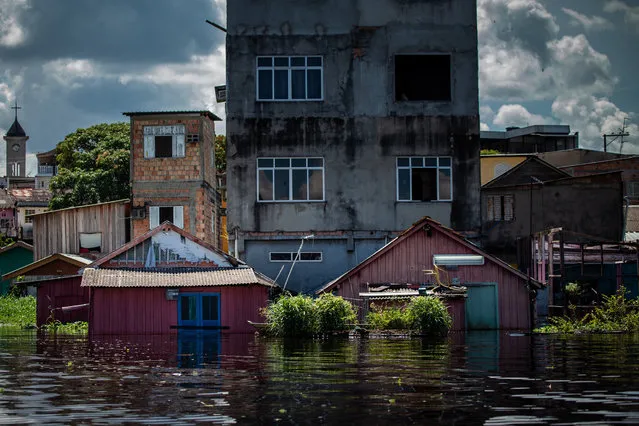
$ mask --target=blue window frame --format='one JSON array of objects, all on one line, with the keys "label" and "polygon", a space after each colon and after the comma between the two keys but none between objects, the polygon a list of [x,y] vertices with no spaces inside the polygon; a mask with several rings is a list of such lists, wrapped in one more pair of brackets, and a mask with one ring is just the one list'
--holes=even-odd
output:
[{"label": "blue window frame", "polygon": [[205,327],[220,326],[221,322],[220,301],[220,293],[180,293],[178,300],[178,326],[184,326]]}]

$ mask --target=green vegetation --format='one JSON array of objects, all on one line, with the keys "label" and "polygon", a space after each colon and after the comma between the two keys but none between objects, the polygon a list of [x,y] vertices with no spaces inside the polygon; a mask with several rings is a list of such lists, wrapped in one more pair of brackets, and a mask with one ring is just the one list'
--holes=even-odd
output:
[{"label": "green vegetation", "polygon": [[282,296],[265,310],[265,314],[267,321],[267,330],[270,335],[281,337],[307,337],[315,335],[348,330],[356,321],[356,312],[352,304],[340,297],[329,294],[325,294],[316,299],[301,295],[293,296],[289,295]]},{"label": "green vegetation", "polygon": [[88,334],[88,323],[80,321],[69,323],[62,323],[58,320],[54,320],[42,325],[41,329],[46,332],[50,333],[63,334]]},{"label": "green vegetation", "polygon": [[5,326],[10,326],[25,327],[34,326],[36,322],[36,300],[33,296],[19,297],[7,295],[9,296],[0,296],[0,325]]},{"label": "green vegetation", "polygon": [[215,139],[215,163],[216,171],[222,173],[226,172],[226,135],[217,135]]},{"label": "green vegetation", "polygon": [[435,336],[448,334],[447,333],[452,325],[452,319],[445,305],[439,298],[433,297],[425,297],[422,296],[411,299],[407,306],[403,307],[386,307],[373,305],[372,310],[367,317],[367,321],[373,329],[384,330],[410,330],[425,335]]},{"label": "green vegetation", "polygon": [[483,149],[480,151],[480,155],[498,155],[503,154],[497,150],[493,149]]},{"label": "green vegetation", "polygon": [[64,140],[57,145],[57,155],[58,173],[51,181],[50,187],[53,194],[49,208],[56,209],[130,198],[129,170],[130,148],[130,125],[126,123],[96,124],[86,129],[79,129],[66,136]]},{"label": "green vegetation", "polygon": [[357,317],[354,306],[349,302],[342,298],[329,293],[321,295],[314,303],[318,317],[318,325],[320,333],[329,333],[335,331],[342,331],[349,330],[352,324],[356,323]]},{"label": "green vegetation", "polygon": [[563,317],[554,317],[549,319],[549,325],[539,328],[533,331],[540,333],[560,333],[564,334],[585,333],[633,332],[639,330],[639,300],[630,300],[626,298],[626,292],[623,287],[615,295],[609,296],[603,296],[603,303],[592,311],[581,318],[577,318],[575,314],[576,308],[573,304],[569,306],[572,315]]}]

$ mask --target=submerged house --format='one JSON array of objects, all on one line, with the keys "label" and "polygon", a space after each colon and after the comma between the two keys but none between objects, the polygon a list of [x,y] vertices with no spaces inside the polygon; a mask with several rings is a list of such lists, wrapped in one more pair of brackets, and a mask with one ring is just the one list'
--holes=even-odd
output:
[{"label": "submerged house", "polygon": [[247,321],[261,322],[260,309],[266,307],[270,293],[276,286],[274,282],[240,261],[167,221],[88,266],[84,271],[81,286],[89,289],[89,333],[94,334],[158,334],[175,332],[179,329],[220,329],[227,332],[243,333],[255,331]]},{"label": "submerged house", "polygon": [[332,292],[345,298],[358,306],[360,312],[366,312],[368,301],[394,296],[392,288],[399,284],[404,288],[394,293],[400,296],[418,296],[420,288],[431,288],[435,282],[434,275],[427,275],[425,271],[440,270],[440,281],[448,281],[448,284],[467,288],[465,305],[460,307],[458,302],[449,303],[449,309],[453,316],[453,329],[514,329],[527,330],[533,326],[535,295],[541,284],[480,249],[459,234],[426,216],[354,268],[324,286],[317,293]]}]

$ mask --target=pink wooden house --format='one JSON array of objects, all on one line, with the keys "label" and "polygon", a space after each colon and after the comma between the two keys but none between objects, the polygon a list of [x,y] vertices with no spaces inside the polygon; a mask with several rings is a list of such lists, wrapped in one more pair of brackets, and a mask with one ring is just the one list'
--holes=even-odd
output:
[{"label": "pink wooden house", "polygon": [[454,231],[426,216],[354,268],[322,287],[317,293],[332,292],[354,302],[363,314],[371,301],[397,296],[402,297],[416,296],[425,289],[434,284],[434,276],[426,274],[424,270],[440,269],[440,280],[443,276],[451,285],[467,287],[466,297],[458,297],[445,300],[454,319],[453,330],[492,329],[506,329],[529,330],[533,326],[535,296],[540,284],[531,278],[478,248]]}]

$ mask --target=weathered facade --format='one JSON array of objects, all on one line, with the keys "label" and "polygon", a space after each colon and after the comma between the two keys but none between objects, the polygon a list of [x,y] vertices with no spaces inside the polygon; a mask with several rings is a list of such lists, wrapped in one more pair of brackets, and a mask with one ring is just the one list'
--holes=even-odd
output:
[{"label": "weathered facade", "polygon": [[59,253],[76,254],[95,258],[110,252],[126,243],[129,239],[128,219],[130,215],[129,199],[63,209],[32,215],[34,238],[34,260],[37,261],[48,256]]},{"label": "weathered facade", "polygon": [[477,21],[475,0],[422,1],[378,0],[331,0],[301,3],[291,0],[260,2],[246,0],[229,2],[227,9],[227,152],[228,222],[230,249],[268,276],[288,276],[302,237],[311,235],[289,280],[289,289],[310,292],[361,261],[400,231],[426,214],[462,232],[477,233],[480,227]]},{"label": "weathered facade", "polygon": [[213,246],[189,234],[175,225],[167,221],[135,239],[92,264],[83,271],[82,288],[90,290],[89,328],[90,334],[146,334],[175,333],[179,329],[218,329],[236,333],[255,332],[247,321],[262,322],[261,309],[266,307],[270,292],[275,286],[271,280]]},{"label": "weathered facade", "polygon": [[448,281],[448,287],[453,282],[468,289],[465,299],[453,298],[444,299],[453,318],[453,330],[478,329],[530,329],[532,321],[534,290],[540,286],[537,282],[475,246],[458,234],[429,218],[423,218],[387,245],[352,269],[320,289],[317,293],[332,292],[353,302],[362,311],[366,310],[364,303],[373,294],[366,291],[374,285],[383,284],[387,287],[404,283],[418,287],[430,287],[436,284],[434,275],[427,275],[425,271],[440,268],[440,281]]},{"label": "weathered facade", "polygon": [[36,154],[38,165],[37,173],[35,177],[35,188],[48,190],[51,181],[54,176],[57,175],[57,162],[56,158],[57,152],[57,147],[51,150],[46,152]]},{"label": "weathered facade", "polygon": [[587,239],[598,238],[607,241],[621,241],[623,224],[622,194],[622,180],[619,172],[606,173],[580,177],[572,177],[566,173],[534,157],[530,158],[482,187],[482,246],[489,252],[513,264],[520,259],[530,259],[527,240],[530,235],[547,229],[561,227],[567,231],[580,234]]},{"label": "weathered facade", "polygon": [[216,189],[215,154],[214,144],[215,136],[214,121],[220,119],[208,111],[177,111],[175,112],[141,112],[123,113],[131,118],[131,161],[132,213],[131,230],[133,238],[144,234],[166,220],[207,242],[217,247],[221,247],[220,202],[220,196]]}]

